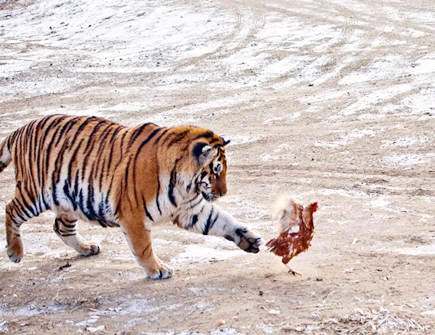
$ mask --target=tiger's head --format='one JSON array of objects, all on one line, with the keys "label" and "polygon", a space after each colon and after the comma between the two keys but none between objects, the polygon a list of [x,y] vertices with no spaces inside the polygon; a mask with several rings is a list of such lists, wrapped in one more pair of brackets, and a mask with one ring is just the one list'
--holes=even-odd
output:
[{"label": "tiger's head", "polygon": [[227,164],[225,153],[225,146],[231,141],[226,141],[221,137],[214,135],[211,140],[205,141],[200,141],[194,144],[193,151],[194,159],[200,168],[195,175],[194,180],[195,192],[202,195],[206,201],[212,201],[226,194],[227,190],[226,182]]}]

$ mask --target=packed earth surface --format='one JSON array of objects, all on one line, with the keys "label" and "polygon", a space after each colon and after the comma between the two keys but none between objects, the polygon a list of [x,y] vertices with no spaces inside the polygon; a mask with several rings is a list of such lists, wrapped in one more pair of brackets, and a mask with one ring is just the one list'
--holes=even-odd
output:
[{"label": "packed earth surface", "polygon": [[[263,246],[259,254],[247,254],[225,239],[190,233],[168,223],[152,227],[156,254],[175,270],[171,280],[150,281],[134,259],[121,231],[80,222],[79,231],[88,239],[100,243],[101,253],[86,259],[67,247],[53,232],[54,213],[47,212],[23,224],[24,259],[18,264],[10,262],[4,249],[0,254],[0,333],[25,334],[433,334],[435,330],[435,9],[433,0],[267,0],[138,1],[86,0],[55,1],[43,0],[0,1],[0,139],[31,120],[55,113],[102,116],[129,126],[152,121],[162,126],[189,124],[210,128],[232,142],[228,147],[228,194],[217,203],[267,241],[278,234],[278,225],[270,218],[269,205],[280,193],[288,194],[301,203],[318,202],[319,208],[314,217],[315,231],[311,248],[290,261],[289,266],[301,276],[290,275],[286,266]],[[4,222],[4,207],[14,195],[14,170],[11,165],[0,176],[0,218]],[[2,247],[6,244],[4,223],[0,228]]]}]

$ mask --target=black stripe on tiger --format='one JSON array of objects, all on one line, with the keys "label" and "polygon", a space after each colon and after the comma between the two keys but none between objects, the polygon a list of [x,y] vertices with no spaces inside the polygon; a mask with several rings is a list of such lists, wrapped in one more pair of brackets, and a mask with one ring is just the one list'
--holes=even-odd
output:
[{"label": "black stripe on tiger", "polygon": [[194,141],[198,139],[203,138],[207,139],[213,137],[213,135],[214,135],[212,131],[207,131],[195,137],[193,140]]},{"label": "black stripe on tiger", "polygon": [[136,167],[137,160],[139,155],[141,151],[144,147],[158,132],[162,131],[163,128],[156,128],[150,133],[146,139],[142,141],[135,154],[134,161],[134,165],[132,166]]},{"label": "black stripe on tiger", "polygon": [[91,117],[87,117],[78,128],[76,132],[72,137],[75,138],[79,138],[79,136],[84,129],[86,128],[87,124],[96,119],[97,118],[93,116]]},{"label": "black stripe on tiger", "polygon": [[13,206],[11,209],[14,213],[15,211],[16,216],[21,219],[21,222],[18,222],[14,219],[13,221],[15,225],[19,225],[27,220],[24,216],[28,215],[23,210],[22,205],[18,199],[16,197],[12,202]]},{"label": "black stripe on tiger", "polygon": [[199,205],[203,200],[203,198],[204,197],[200,196],[198,201],[190,206],[189,209],[192,209]]},{"label": "black stripe on tiger", "polygon": [[[98,143],[102,143],[96,139],[97,135],[96,134],[102,125],[108,123],[105,121],[101,121],[97,123],[97,124],[94,128],[89,137],[88,141],[84,150],[83,154],[85,158],[84,158],[82,166],[82,170],[85,171],[87,166],[88,166],[88,162],[91,156],[89,153],[92,152],[97,142]],[[84,181],[85,175],[83,172],[82,177],[82,181]],[[91,172],[88,178],[90,179],[92,178],[92,174]],[[95,164],[95,159],[92,164],[93,167]],[[110,124],[108,124],[107,127],[110,127]]]},{"label": "black stripe on tiger", "polygon": [[150,213],[149,212],[146,205],[146,201],[145,201],[144,197],[142,197],[142,201],[144,209],[145,212],[147,217],[153,222],[154,222],[154,220]]},{"label": "black stripe on tiger", "polygon": [[166,133],[170,130],[168,129],[162,128],[165,130],[155,139],[154,144],[157,144],[165,134],[168,134]]},{"label": "black stripe on tiger", "polygon": [[175,135],[168,144],[169,147],[175,144],[176,144],[182,140],[189,134],[189,130],[186,130],[182,132]]},{"label": "black stripe on tiger", "polygon": [[54,133],[52,136],[52,138],[47,147],[45,157],[45,172],[47,173],[49,172],[50,156],[52,153],[52,147],[55,141],[55,138],[58,133],[61,130],[58,128],[56,128]]},{"label": "black stripe on tiger", "polygon": [[213,138],[209,141],[209,145],[213,145],[215,143],[221,141],[217,138]]},{"label": "black stripe on tiger", "polygon": [[[127,134],[125,131],[121,136],[121,139],[119,145],[120,156],[114,168],[114,170],[115,172],[121,163],[122,163],[123,159],[123,153],[124,153],[122,149],[123,149],[125,138]],[[112,189],[113,180],[115,176],[114,173],[111,177],[110,185],[109,188],[108,193],[109,195]],[[110,171],[110,167],[112,166],[112,160],[111,161],[110,159],[108,168]],[[114,142],[112,145],[112,149],[114,149]]]},{"label": "black stripe on tiger", "polygon": [[59,234],[60,236],[65,237],[75,236],[76,234],[75,224],[69,224],[65,223],[65,221],[59,218],[57,218],[55,219],[54,228],[55,232]]},{"label": "black stripe on tiger", "polygon": [[68,184],[68,181],[66,180],[63,187],[64,194],[66,195],[72,205],[74,210],[78,209],[77,208],[77,205],[76,200],[71,193],[70,188]]},{"label": "black stripe on tiger", "polygon": [[70,220],[70,223],[67,223],[66,220],[62,220],[63,226],[67,227],[65,228],[69,228],[71,229],[75,228],[76,224],[74,223],[77,221],[72,221],[72,224]]},{"label": "black stripe on tiger", "polygon": [[[125,191],[128,187],[128,180],[130,173],[129,173],[132,160],[131,155],[128,159],[128,160],[126,168],[124,172],[124,179],[122,183],[121,184],[121,189]],[[134,205],[130,196],[130,192],[125,192],[123,196],[118,199],[118,202],[116,206],[116,210],[115,213],[119,213],[120,207],[120,205],[123,200],[122,198],[124,198],[128,203],[131,209],[133,209]],[[136,205],[138,205],[138,199],[136,189],[135,191],[135,197]]]},{"label": "black stripe on tiger", "polygon": [[[137,164],[137,160],[141,150],[151,141],[153,137],[157,135],[157,134],[165,128],[159,128],[154,129],[149,135],[148,135],[146,139],[142,141],[137,150],[134,157],[132,166],[133,170],[132,179],[133,185],[137,185],[136,184],[137,175],[136,177]],[[139,198],[137,192],[136,188],[134,194],[136,201],[137,203]],[[126,173],[130,172],[129,171],[129,168],[127,166]],[[130,161],[129,160],[128,165],[130,165]]]},{"label": "black stripe on tiger", "polygon": [[[106,127],[97,135],[95,140],[96,144],[94,151],[97,154],[93,157],[98,157],[92,161],[92,168],[90,176],[89,174],[89,179],[95,180],[99,180],[104,177],[104,173],[100,169],[100,165],[104,166],[106,158],[102,154],[104,149],[106,148],[107,143],[106,139],[111,130],[113,125],[109,123],[107,123]],[[103,159],[99,159],[102,155]],[[101,190],[101,186],[99,189]]]},{"label": "black stripe on tiger", "polygon": [[174,194],[174,190],[177,180],[177,167],[178,163],[181,159],[181,157],[177,159],[176,159],[175,163],[170,175],[170,180],[168,190],[168,197],[171,203],[176,207],[177,207],[177,205]]},{"label": "black stripe on tiger", "polygon": [[84,202],[87,202],[87,198],[86,201],[84,198],[83,189],[80,189],[79,193],[78,194],[78,206],[83,214],[84,214],[89,221],[92,221],[96,219],[95,216],[93,216],[89,213],[87,209],[87,204]]},{"label": "black stripe on tiger", "polygon": [[203,235],[207,235],[209,231],[212,227],[215,222],[216,222],[217,218],[217,215],[216,218],[215,217],[214,221],[212,221],[213,211],[214,213],[214,208],[212,207],[210,211],[210,213],[208,217],[203,231]]},{"label": "black stripe on tiger", "polygon": [[192,228],[198,221],[198,216],[196,213],[194,216],[193,214],[191,221],[188,226],[188,228]]},{"label": "black stripe on tiger", "polygon": [[59,135],[57,140],[55,144],[55,146],[58,146],[59,143],[69,132],[78,121],[79,119],[79,117],[75,117],[67,121],[62,128]]},{"label": "black stripe on tiger", "polygon": [[[97,160],[97,164],[95,168],[96,177],[97,177],[99,181],[98,185],[99,185],[100,192],[102,190],[103,178],[105,175],[104,170],[106,166],[106,156],[101,154],[105,151],[106,151],[107,146],[110,145],[107,140],[108,137],[115,128],[115,130],[117,129],[113,126],[119,126],[115,124],[112,124],[106,128],[101,134],[98,140],[99,144],[100,144],[97,153],[96,157],[100,157],[103,156],[103,160],[99,159]],[[110,152],[110,156],[114,153]],[[101,170],[100,168],[101,165]]]},{"label": "black stripe on tiger", "polygon": [[69,147],[69,145],[68,141],[65,141],[57,155],[54,166],[54,170],[52,173],[52,183],[53,201],[57,207],[59,203],[57,199],[56,188],[60,180],[60,176],[62,169],[64,159],[65,155],[64,156],[65,152]]},{"label": "black stripe on tiger", "polygon": [[[37,211],[35,211],[33,207],[28,203],[24,194],[22,190],[22,187],[17,187],[17,189],[20,194],[20,199],[15,198],[15,199],[20,205],[22,213],[28,217],[37,216]],[[30,212],[31,214],[28,213]]]},{"label": "black stripe on tiger", "polygon": [[162,213],[160,206],[159,199],[161,185],[160,184],[160,176],[159,178],[160,170],[158,163],[157,166],[157,174],[156,172],[157,178],[157,183],[156,200],[156,205],[158,210],[161,215]]},{"label": "black stripe on tiger", "polygon": [[88,192],[87,197],[86,206],[88,210],[89,216],[89,217],[93,218],[90,220],[96,220],[96,219],[100,220],[103,219],[104,221],[104,218],[100,218],[94,208],[94,200],[95,202],[94,195],[94,190],[93,186],[89,183],[88,186]]},{"label": "black stripe on tiger", "polygon": [[105,200],[101,200],[99,204],[98,205],[98,216],[101,220],[103,217],[105,221],[106,209],[107,207],[108,209],[108,202],[107,197]]},{"label": "black stripe on tiger", "polygon": [[84,153],[85,155],[92,150],[95,144],[95,137],[97,133],[101,126],[103,126],[105,123],[107,126],[107,121],[105,120],[101,120],[103,121],[100,121],[94,126],[92,131],[89,135],[88,137],[88,141],[85,148]]},{"label": "black stripe on tiger", "polygon": [[134,131],[128,143],[128,144],[130,147],[148,126],[152,125],[157,127],[158,126],[153,123],[144,123],[143,125],[136,129]]}]

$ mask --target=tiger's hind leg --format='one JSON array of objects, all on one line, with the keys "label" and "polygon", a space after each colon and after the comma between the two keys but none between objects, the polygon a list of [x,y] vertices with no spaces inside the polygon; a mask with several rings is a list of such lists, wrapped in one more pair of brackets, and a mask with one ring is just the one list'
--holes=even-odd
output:
[{"label": "tiger's hind leg", "polygon": [[6,225],[7,251],[8,256],[10,260],[16,263],[20,262],[23,256],[23,245],[20,234],[20,228],[21,224],[33,217],[39,215],[38,210],[33,206],[28,204],[24,198],[20,201],[19,199],[15,198],[7,204],[5,209],[6,215]]},{"label": "tiger's hind leg", "polygon": [[97,244],[85,241],[76,231],[76,224],[77,220],[68,218],[64,216],[58,216],[55,220],[53,228],[56,234],[61,238],[64,243],[74,249],[80,254],[84,256],[90,256],[98,254],[100,252],[100,248]]}]

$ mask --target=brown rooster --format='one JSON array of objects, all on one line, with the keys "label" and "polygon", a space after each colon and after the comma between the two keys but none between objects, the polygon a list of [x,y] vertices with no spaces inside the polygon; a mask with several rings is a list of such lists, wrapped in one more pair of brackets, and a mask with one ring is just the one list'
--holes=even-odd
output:
[{"label": "brown rooster", "polygon": [[[312,203],[306,207],[299,204],[288,198],[282,198],[277,201],[275,215],[278,218],[281,229],[280,235],[276,238],[272,239],[266,243],[269,251],[279,256],[282,256],[282,261],[285,265],[294,257],[300,253],[308,249],[314,233],[313,214],[318,208],[317,202]],[[298,273],[290,269],[289,272],[295,275]]]}]

